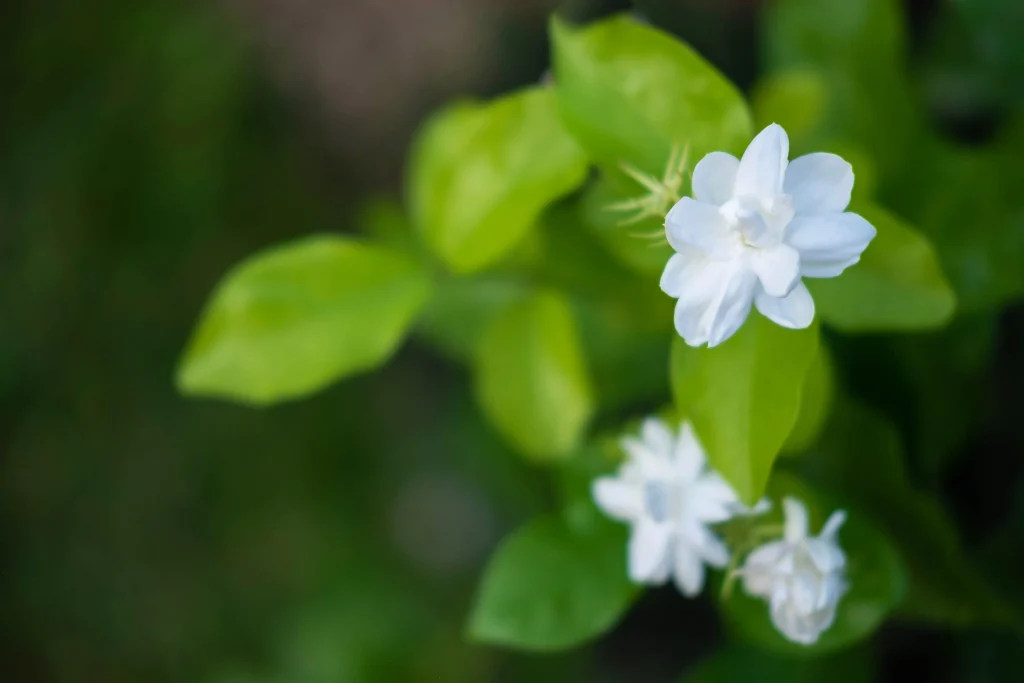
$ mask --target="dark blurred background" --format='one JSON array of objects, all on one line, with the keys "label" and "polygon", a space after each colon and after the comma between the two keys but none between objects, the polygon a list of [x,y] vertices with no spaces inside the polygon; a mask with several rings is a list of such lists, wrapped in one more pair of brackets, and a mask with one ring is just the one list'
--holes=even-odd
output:
[{"label": "dark blurred background", "polygon": [[[480,567],[504,532],[549,502],[551,493],[486,427],[467,396],[463,371],[410,344],[382,371],[343,383],[311,399],[263,411],[180,398],[171,384],[175,362],[208,293],[228,267],[260,248],[313,232],[353,230],[364,199],[399,194],[405,152],[417,124],[430,109],[455,95],[489,95],[540,79],[548,66],[546,18],[555,9],[576,20],[630,8],[685,38],[746,90],[758,77],[758,2],[739,0],[621,2],[602,0],[4,0],[0,13],[0,682],[354,683],[440,681],[674,681],[719,640],[710,602],[685,603],[670,590],[652,593],[594,651],[547,657],[512,655],[466,643],[462,623]],[[911,63],[920,92],[938,126],[967,144],[985,140],[1024,93],[1023,23],[963,21],[950,0],[905,2],[912,30]],[[1019,641],[1003,636],[889,626],[876,653],[886,680],[1007,681],[1022,670]],[[989,479],[1005,479],[1005,459],[988,459],[979,483],[949,492],[961,509],[979,505]]]}]

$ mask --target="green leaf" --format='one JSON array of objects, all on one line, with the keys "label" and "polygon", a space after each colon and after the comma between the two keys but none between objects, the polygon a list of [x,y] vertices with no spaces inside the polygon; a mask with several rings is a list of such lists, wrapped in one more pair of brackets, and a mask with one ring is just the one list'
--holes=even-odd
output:
[{"label": "green leaf", "polygon": [[877,235],[862,256],[860,262],[835,278],[806,280],[820,314],[828,324],[847,332],[903,331],[930,329],[945,325],[954,313],[956,298],[941,269],[935,251],[927,238],[891,214],[873,204],[854,208],[877,228]]},{"label": "green leaf", "polygon": [[818,437],[825,425],[831,408],[834,390],[834,374],[828,348],[821,341],[817,354],[806,375],[800,401],[800,407],[797,420],[783,447],[784,452],[798,452],[810,446]]},{"label": "green leaf", "polygon": [[1003,625],[1019,622],[992,590],[965,555],[957,539],[954,525],[937,500],[915,488],[910,482],[905,466],[899,437],[892,425],[871,410],[847,399],[837,405],[822,438],[801,460],[801,471],[809,480],[854,500],[880,524],[895,541],[911,575],[908,599],[899,612],[911,618],[963,626],[980,623]]},{"label": "green leaf", "polygon": [[741,93],[713,67],[687,45],[669,35],[626,16],[617,16],[579,29],[554,18],[551,25],[558,105],[566,126],[591,156],[607,170],[619,168],[621,162],[627,162],[647,173],[661,178],[673,145],[690,145],[691,162],[714,150],[741,152],[752,137],[750,115]]},{"label": "green leaf", "polygon": [[567,455],[577,446],[591,416],[594,404],[590,382],[568,302],[558,293],[545,291],[513,304],[493,319],[483,331],[476,358],[475,387],[478,400],[491,421],[502,434],[525,455],[538,459],[549,459]]},{"label": "green leaf", "polygon": [[628,580],[626,568],[627,528],[605,520],[599,525],[582,530],[571,526],[561,517],[546,516],[535,519],[506,538],[488,564],[469,622],[469,635],[477,641],[527,650],[552,651],[574,647],[609,630],[631,604],[638,590]]},{"label": "green leaf", "polygon": [[240,264],[219,283],[178,368],[177,385],[184,394],[228,398],[247,404],[261,405],[307,395],[343,377],[381,365],[397,348],[414,317],[430,295],[431,281],[418,265],[398,252],[342,237],[317,236],[265,251]]},{"label": "green leaf", "polygon": [[[840,601],[834,623],[815,644],[808,646],[790,642],[771,623],[768,604],[763,599],[749,597],[740,586],[720,604],[728,623],[743,638],[769,650],[786,655],[814,657],[848,647],[873,633],[902,601],[906,590],[906,576],[901,560],[888,537],[874,525],[869,517],[860,510],[841,503],[812,488],[792,475],[780,472],[772,478],[768,493],[773,501],[780,501],[784,496],[791,495],[803,501],[809,509],[811,533],[817,533],[830,513],[841,506],[848,511],[848,517],[839,533],[839,542],[847,557],[846,577],[850,588]],[[764,518],[766,522],[782,521],[781,506],[777,505]]]},{"label": "green leaf", "polygon": [[776,458],[797,420],[805,377],[817,353],[819,336],[817,325],[798,331],[783,328],[753,313],[737,334],[725,343],[715,348],[691,348],[678,336],[673,343],[671,358],[671,382],[676,405],[681,414],[689,416],[713,466],[731,483],[743,500],[751,504],[761,496]]},{"label": "green leaf", "polygon": [[684,683],[870,683],[875,680],[875,664],[870,653],[861,648],[852,649],[840,653],[811,660],[775,657],[763,651],[733,643],[719,650],[683,679]]},{"label": "green leaf", "polygon": [[410,202],[413,220],[431,248],[453,271],[464,273],[478,270],[498,260],[525,236],[544,207],[575,188],[585,179],[587,161],[579,147],[563,128],[556,111],[553,93],[549,89],[529,88],[487,103],[461,102],[439,112],[425,126],[414,149],[409,174]]}]

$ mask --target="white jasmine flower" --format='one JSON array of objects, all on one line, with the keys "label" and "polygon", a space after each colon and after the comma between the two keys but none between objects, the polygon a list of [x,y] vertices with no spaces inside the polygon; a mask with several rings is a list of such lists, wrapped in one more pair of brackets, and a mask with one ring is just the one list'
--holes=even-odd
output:
[{"label": "white jasmine flower", "polygon": [[729,562],[729,551],[722,541],[709,529],[709,525],[725,521],[735,514],[739,498],[723,478],[707,469],[705,454],[689,422],[683,423],[677,437],[658,419],[649,418],[642,425],[641,438],[626,437],[621,444],[629,457],[616,476],[599,478],[593,485],[593,496],[598,506],[609,516],[630,523],[632,527],[628,550],[628,572],[634,582],[655,585],[663,584],[672,576],[678,589],[686,596],[695,596],[702,590],[706,566],[723,567]]},{"label": "white jasmine flower", "polygon": [[807,645],[816,642],[822,632],[829,628],[834,620],[838,603],[848,587],[844,577],[845,556],[838,544],[837,532],[845,520],[845,511],[836,511],[830,516],[818,537],[809,537],[807,511],[803,503],[793,498],[786,498],[783,502],[785,517],[784,539],[765,544],[751,552],[740,571],[747,593],[769,601],[771,619],[778,630],[791,641]]},{"label": "white jasmine flower", "polygon": [[731,337],[745,321],[753,304],[766,317],[784,327],[799,329],[808,327],[814,318],[814,302],[801,277],[831,278],[857,262],[877,230],[858,214],[846,212],[855,178],[850,164],[832,153],[812,153],[788,162],[789,142],[784,129],[772,123],[755,137],[739,160],[725,152],[711,152],[693,168],[693,198],[683,197],[666,216],[667,239],[677,253],[670,258],[661,279],[661,289],[678,301],[675,312],[675,328],[690,346],[716,346]]}]

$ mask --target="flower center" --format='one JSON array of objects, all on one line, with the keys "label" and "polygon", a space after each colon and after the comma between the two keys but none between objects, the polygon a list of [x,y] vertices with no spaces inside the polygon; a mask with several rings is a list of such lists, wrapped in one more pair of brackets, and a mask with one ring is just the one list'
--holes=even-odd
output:
[{"label": "flower center", "polygon": [[644,487],[644,501],[647,512],[653,521],[661,523],[669,520],[671,513],[672,504],[669,486],[667,482],[654,480],[645,482]]},{"label": "flower center", "polygon": [[731,199],[721,206],[720,211],[732,228],[738,232],[746,245],[756,248],[764,248],[776,245],[781,241],[786,227],[795,214],[790,195],[778,195],[765,202],[762,198],[749,195],[741,195]]}]

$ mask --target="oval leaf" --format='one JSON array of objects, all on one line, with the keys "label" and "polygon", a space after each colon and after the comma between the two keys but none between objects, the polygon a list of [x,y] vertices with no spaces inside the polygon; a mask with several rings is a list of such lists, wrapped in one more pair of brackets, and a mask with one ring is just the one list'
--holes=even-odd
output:
[{"label": "oval leaf", "polygon": [[482,333],[475,366],[475,386],[478,399],[492,422],[505,437],[527,456],[544,459],[566,455],[576,447],[594,408],[591,386],[570,308],[562,295],[550,292],[542,292],[512,305],[493,319]]},{"label": "oval leaf", "polygon": [[617,169],[623,161],[660,178],[673,146],[690,146],[691,161],[715,150],[742,151],[751,137],[751,117],[741,93],[725,77],[687,45],[663,32],[640,23],[627,16],[619,16],[576,29],[554,18],[551,27],[559,109],[568,128],[590,155],[607,169]]},{"label": "oval leaf", "polygon": [[543,208],[557,198],[578,186],[585,178],[588,163],[579,147],[563,128],[556,110],[552,91],[533,87],[487,103],[463,102],[442,110],[427,123],[414,150],[410,170],[410,201],[413,220],[434,252],[454,271],[462,273],[478,270],[500,258],[526,234]]},{"label": "oval leaf", "polygon": [[345,376],[380,365],[396,350],[414,317],[428,297],[431,288],[429,278],[412,260],[392,250],[340,237],[320,236],[275,248],[252,257],[231,271],[216,289],[178,368],[177,386],[184,394],[223,397],[250,404],[266,404],[307,395]]},{"label": "oval leaf", "polygon": [[477,641],[529,650],[550,651],[574,647],[610,629],[628,608],[638,589],[628,581],[626,567],[626,527],[606,522],[584,531],[572,528],[559,518],[549,516],[536,519],[517,530],[503,542],[489,562],[469,621],[469,635]]},{"label": "oval leaf", "polygon": [[[742,637],[762,647],[782,654],[804,656],[817,656],[844,648],[870,635],[902,601],[906,590],[906,579],[903,566],[889,539],[859,510],[843,506],[811,489],[803,482],[790,475],[779,474],[772,479],[769,494],[774,502],[788,495],[795,496],[807,505],[810,516],[810,531],[817,534],[830,512],[842,506],[849,515],[839,533],[839,542],[847,557],[846,579],[850,587],[840,601],[833,625],[823,633],[817,642],[809,646],[791,642],[779,633],[770,620],[768,603],[761,599],[748,596],[740,586],[720,604],[727,621]],[[781,505],[776,505],[764,520],[782,522]]]},{"label": "oval leaf", "polygon": [[806,280],[822,318],[829,324],[841,330],[853,332],[921,330],[943,326],[951,317],[955,309],[956,298],[942,271],[935,251],[926,237],[883,209],[874,205],[863,205],[855,209],[877,228],[877,235],[863,254],[860,261],[835,279]]},{"label": "oval leaf", "polygon": [[727,479],[746,502],[753,503],[762,495],[775,459],[797,420],[805,376],[817,353],[819,335],[817,326],[797,331],[785,329],[758,315],[752,315],[732,339],[715,348],[691,348],[679,337],[674,340],[671,357],[671,379],[673,394],[680,413],[689,416],[713,466]]}]

